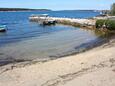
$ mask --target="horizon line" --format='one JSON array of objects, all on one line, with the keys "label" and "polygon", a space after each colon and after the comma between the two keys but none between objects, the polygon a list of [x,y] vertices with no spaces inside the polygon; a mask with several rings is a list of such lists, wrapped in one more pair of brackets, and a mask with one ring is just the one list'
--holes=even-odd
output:
[{"label": "horizon line", "polygon": [[15,7],[17,8],[13,7],[0,7],[0,9],[6,9],[4,8],[9,9],[30,9],[31,11],[31,9],[35,10],[33,9],[38,10],[43,10],[41,9],[46,10],[57,11],[61,11],[74,10],[111,10],[109,9],[57,9],[53,10],[55,9],[43,8],[25,8],[21,7],[19,8]]}]

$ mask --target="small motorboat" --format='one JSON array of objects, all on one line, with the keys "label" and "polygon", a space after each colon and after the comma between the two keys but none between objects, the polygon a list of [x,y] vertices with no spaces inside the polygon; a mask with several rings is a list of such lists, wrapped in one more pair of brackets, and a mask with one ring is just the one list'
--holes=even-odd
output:
[{"label": "small motorboat", "polygon": [[50,15],[46,14],[33,14],[29,17],[48,17]]},{"label": "small motorboat", "polygon": [[54,20],[48,20],[44,21],[40,24],[45,25],[55,25],[56,23],[56,21]]},{"label": "small motorboat", "polygon": [[6,29],[6,25],[0,25],[0,32],[6,32],[7,28]]}]

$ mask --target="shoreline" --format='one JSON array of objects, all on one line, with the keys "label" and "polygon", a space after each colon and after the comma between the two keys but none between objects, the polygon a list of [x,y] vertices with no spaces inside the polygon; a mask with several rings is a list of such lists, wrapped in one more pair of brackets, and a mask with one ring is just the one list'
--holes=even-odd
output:
[{"label": "shoreline", "polygon": [[[59,25],[60,23],[63,24],[67,24],[67,26],[70,22],[70,26],[72,23],[75,23],[76,26],[76,23],[82,24],[83,25],[85,21],[85,24],[90,26],[94,26],[95,22],[94,19],[92,23],[92,19],[80,19],[68,18],[64,18],[52,17],[48,17],[48,19],[52,19],[58,21]],[[53,60],[57,60],[55,59],[66,57],[71,56],[82,53],[86,52],[92,49],[100,46],[108,42],[108,39],[104,39],[104,41],[94,44],[92,43],[91,45],[93,46],[86,46],[86,48],[84,49],[80,49],[80,46],[75,48],[79,48],[79,51],[71,51],[71,53],[68,52],[66,55],[64,54],[57,56],[58,55],[52,56],[50,56],[55,58]],[[28,62],[26,63],[30,62],[30,63],[35,61],[31,60],[27,60],[19,59],[20,60],[16,59],[11,59],[11,61],[10,61],[6,59],[0,62],[2,63],[1,66],[3,66],[13,64],[21,63],[25,62],[24,63]],[[34,16],[36,17],[30,17],[30,21],[32,19],[34,21],[38,21],[39,17],[38,19],[38,17]],[[50,59],[45,60],[41,60],[37,62],[44,62],[52,60],[52,59],[48,58]],[[43,19],[44,21],[45,17],[42,17],[39,19]],[[86,28],[86,26],[82,26],[85,28]],[[74,25],[75,24],[72,25],[73,27]],[[110,41],[110,38],[109,39]]]},{"label": "shoreline", "polygon": [[[91,50],[101,46],[107,43],[111,40],[114,39],[110,36],[109,38],[103,38],[103,40],[102,41],[94,40],[94,42],[89,43],[91,42],[83,44],[77,47],[75,47],[75,51],[69,51],[68,53],[64,54],[50,56],[49,58],[43,59],[36,59],[32,60],[20,59],[12,59],[14,58],[9,59],[5,59],[0,61],[0,67],[5,67],[3,66],[12,65],[10,66],[20,64],[22,66],[28,64],[26,65],[33,63],[42,63],[50,61],[55,60],[66,57],[77,55]],[[83,45],[85,45],[82,49],[81,46]],[[91,45],[93,46],[90,46]]]},{"label": "shoreline", "polygon": [[[19,61],[19,64],[18,61],[11,64],[10,64],[0,67],[0,86],[14,86],[12,85],[19,86],[77,86],[75,85],[82,86],[114,86],[115,84],[115,77],[114,79],[115,73],[115,58],[114,54],[115,46],[115,36],[112,36],[105,42],[101,44],[97,45],[93,46],[95,45],[90,46],[90,48],[84,52],[84,51],[77,54],[76,53],[68,56],[62,56],[65,58],[61,58],[50,60],[46,60],[38,62],[39,61],[28,61],[24,62]],[[62,18],[61,22],[63,22],[63,20]],[[77,19],[74,21],[78,21]],[[72,21],[69,22],[73,22],[73,19]],[[82,20],[85,21],[86,23],[86,20]],[[68,20],[68,19],[66,20],[67,22]],[[80,24],[84,23],[80,21],[82,23]],[[64,21],[65,23],[65,19]],[[82,83],[83,82],[85,83]]]},{"label": "shoreline", "polygon": [[87,29],[96,30],[97,29],[96,26],[96,21],[100,19],[115,19],[115,16],[107,16],[103,17],[99,16],[101,17],[96,16],[98,17],[86,18],[72,18],[64,17],[66,18],[60,17],[51,17],[47,15],[48,16],[42,15],[33,15],[29,17],[29,20],[32,22],[41,23],[45,22],[49,22],[50,23],[50,21],[53,22],[55,22],[55,24],[48,24],[46,25],[55,25],[57,23],[58,24],[69,25],[74,27],[78,27]]},{"label": "shoreline", "polygon": [[82,18],[84,19],[76,18],[69,18],[55,17],[40,17],[36,15],[32,15],[34,16],[30,16],[29,19],[31,22],[37,22],[50,21],[48,20],[54,21],[58,24],[70,25],[75,27],[79,27],[89,29],[95,29],[95,27],[96,19],[86,19]]},{"label": "shoreline", "polygon": [[[110,42],[108,41],[112,39],[111,36],[108,36],[106,37],[101,38],[104,39],[102,40],[97,41],[99,40],[91,40],[94,42],[89,43],[91,42],[85,43],[83,44],[77,47],[75,47],[75,50],[68,52],[65,54],[63,54],[63,53],[59,55],[54,55],[48,57],[50,58],[42,59],[35,60],[37,59],[33,60],[20,59],[16,59],[10,58],[12,59],[7,58],[9,59],[4,59],[0,61],[0,67],[10,65],[18,64],[19,62],[19,64],[24,63],[24,66],[26,62],[28,65],[28,61],[30,64],[35,62],[35,63],[39,62],[37,63],[41,62],[39,63],[44,62],[46,62],[52,60],[54,60],[65,57],[72,56],[82,53],[86,52],[94,48],[101,46],[106,43]],[[68,20],[69,19],[71,18],[67,18],[67,22]],[[100,39],[101,37],[101,35],[99,35]],[[85,47],[81,48],[83,46],[82,45]],[[73,22],[72,19],[71,21]],[[80,28],[83,29],[85,28]],[[0,54],[2,55],[1,52]],[[77,20],[79,20],[78,18]],[[89,28],[88,30],[90,30]],[[59,19],[60,21],[60,18]],[[63,18],[62,19],[63,21]]]},{"label": "shoreline", "polygon": [[[115,81],[115,78],[111,77],[114,75],[115,63],[115,58],[114,54],[115,46],[115,36],[113,36],[109,42],[102,45],[98,47],[92,49],[86,52],[75,55],[64,57],[66,58],[61,58],[44,62],[37,63],[37,62],[26,65],[21,66],[17,65],[19,66],[14,65],[9,68],[9,64],[6,68],[6,70],[0,70],[0,85],[3,86],[13,86],[15,83],[15,86],[31,86],[35,85],[40,86],[71,86],[80,85],[83,84],[78,81],[82,80],[83,81],[85,80],[84,84],[81,86],[93,86],[89,84],[90,83],[95,84],[95,86],[98,86],[96,82],[100,83],[100,86],[106,86],[107,81],[110,85],[108,86],[113,86],[115,85],[114,81]],[[104,80],[102,83],[99,79]],[[93,79],[91,83],[90,81],[90,79]],[[94,77],[97,77],[96,79],[92,78]],[[110,79],[114,80],[111,82]],[[88,76],[92,76],[91,78]],[[101,77],[98,76],[103,76]],[[106,78],[105,76],[106,74]],[[87,81],[88,83],[86,83]],[[104,54],[105,53],[107,54]]]}]

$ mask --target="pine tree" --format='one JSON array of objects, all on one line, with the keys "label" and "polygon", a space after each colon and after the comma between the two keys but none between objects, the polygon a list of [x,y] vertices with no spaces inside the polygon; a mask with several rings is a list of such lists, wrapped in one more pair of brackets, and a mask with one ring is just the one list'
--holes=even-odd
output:
[{"label": "pine tree", "polygon": [[115,16],[115,3],[111,6],[111,10],[110,14],[113,16]]}]

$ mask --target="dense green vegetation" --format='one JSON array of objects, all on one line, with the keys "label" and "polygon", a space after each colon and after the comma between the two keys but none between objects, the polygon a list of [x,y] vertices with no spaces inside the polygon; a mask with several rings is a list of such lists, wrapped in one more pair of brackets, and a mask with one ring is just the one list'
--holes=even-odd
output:
[{"label": "dense green vegetation", "polygon": [[107,29],[111,30],[115,30],[115,20],[108,20],[106,24],[107,27],[108,25]]},{"label": "dense green vegetation", "polygon": [[106,20],[100,19],[96,21],[96,28],[102,28],[102,27],[104,24]]},{"label": "dense green vegetation", "polygon": [[111,7],[110,15],[115,16],[115,2]]},{"label": "dense green vegetation", "polygon": [[101,19],[99,20],[97,20],[96,23],[96,28],[105,28],[109,30],[115,30],[115,20],[111,20],[107,19],[109,20],[105,19],[107,20]]}]

